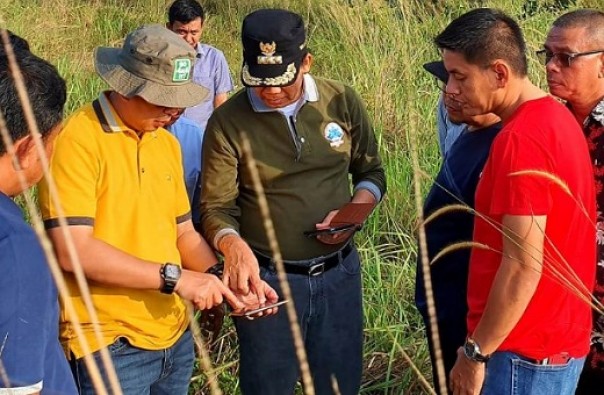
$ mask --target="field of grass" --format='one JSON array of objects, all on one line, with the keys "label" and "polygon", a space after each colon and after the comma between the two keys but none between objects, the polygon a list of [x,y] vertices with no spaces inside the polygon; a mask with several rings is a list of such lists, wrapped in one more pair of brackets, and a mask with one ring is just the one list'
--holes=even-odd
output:
[{"label": "field of grass", "polygon": [[[240,88],[238,73],[241,62],[239,31],[242,19],[250,10],[267,6],[290,8],[303,14],[309,25],[309,46],[315,57],[314,74],[341,80],[355,87],[365,100],[374,121],[387,171],[389,190],[387,197],[356,240],[363,257],[366,329],[364,394],[419,394],[427,393],[403,356],[403,350],[429,380],[429,362],[421,321],[413,305],[416,251],[415,240],[416,209],[412,186],[414,173],[410,153],[413,149],[417,150],[423,192],[427,190],[440,162],[435,132],[434,111],[438,93],[432,78],[422,70],[422,63],[439,58],[431,40],[451,19],[476,6],[499,7],[519,19],[526,35],[530,52],[530,76],[536,82],[543,85],[543,69],[532,54],[543,42],[549,25],[564,7],[596,7],[600,1],[520,0],[476,1],[442,0],[204,0],[204,5],[208,13],[202,40],[223,50],[229,62],[235,81]],[[92,69],[92,50],[98,46],[118,46],[125,35],[139,25],[151,22],[165,23],[166,0],[0,0],[0,24],[29,39],[33,51],[55,63],[68,82],[69,92],[68,113],[97,96],[104,86]],[[237,393],[237,355],[233,328],[227,325],[211,356],[225,394]],[[203,372],[197,371],[192,382],[191,393],[208,394]]]}]

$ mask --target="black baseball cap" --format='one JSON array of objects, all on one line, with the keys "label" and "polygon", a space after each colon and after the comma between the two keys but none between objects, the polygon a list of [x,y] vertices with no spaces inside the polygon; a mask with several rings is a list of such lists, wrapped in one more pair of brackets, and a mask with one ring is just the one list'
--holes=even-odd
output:
[{"label": "black baseball cap", "polygon": [[306,33],[302,16],[290,11],[281,9],[261,9],[248,14],[245,18],[242,25],[243,63],[241,74],[241,78],[244,85],[249,87],[264,86],[287,86],[295,82],[300,70],[300,65],[308,52],[306,44]]},{"label": "black baseball cap", "polygon": [[444,65],[444,61],[434,61],[432,62],[426,63],[423,65],[424,69],[433,75],[437,78],[445,83],[447,83],[449,75]]}]

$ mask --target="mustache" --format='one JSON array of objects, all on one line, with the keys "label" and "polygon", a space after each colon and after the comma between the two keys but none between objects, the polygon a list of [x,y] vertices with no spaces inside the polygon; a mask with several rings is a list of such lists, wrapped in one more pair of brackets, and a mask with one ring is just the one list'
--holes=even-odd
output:
[{"label": "mustache", "polygon": [[449,107],[456,110],[460,110],[462,108],[463,104],[463,103],[457,100],[450,98],[445,98],[444,102],[445,106]]}]

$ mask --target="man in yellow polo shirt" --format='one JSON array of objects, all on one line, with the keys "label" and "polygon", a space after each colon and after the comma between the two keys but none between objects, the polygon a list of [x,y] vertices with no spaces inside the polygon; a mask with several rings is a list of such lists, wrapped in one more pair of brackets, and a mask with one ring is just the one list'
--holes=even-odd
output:
[{"label": "man in yellow polo shirt", "polygon": [[[86,338],[98,361],[101,347],[108,347],[124,394],[146,393],[173,395],[186,394],[193,366],[194,350],[183,299],[190,301],[199,309],[211,308],[225,300],[235,309],[247,308],[215,275],[203,273],[217,262],[216,256],[192,225],[190,208],[184,183],[180,149],[177,140],[162,128],[184,108],[200,103],[207,96],[207,90],[191,81],[196,52],[176,34],[159,25],[142,26],[127,36],[122,48],[98,48],[95,53],[95,66],[98,73],[111,89],[73,115],[56,141],[55,152],[51,160],[51,171],[58,189],[58,195],[98,314],[104,344],[97,342],[79,289],[72,273],[74,264],[70,258],[58,220],[60,212],[46,185],[40,186],[40,201],[46,226],[59,258]],[[72,369],[82,394],[96,393],[83,361],[84,352],[77,341],[72,322],[63,311],[61,319],[61,339],[72,362]],[[267,286],[259,302],[276,301],[277,295]]]}]

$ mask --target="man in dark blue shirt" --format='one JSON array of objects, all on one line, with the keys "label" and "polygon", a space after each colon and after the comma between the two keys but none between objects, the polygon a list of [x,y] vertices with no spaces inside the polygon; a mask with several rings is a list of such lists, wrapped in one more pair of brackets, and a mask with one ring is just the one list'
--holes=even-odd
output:
[{"label": "man in dark blue shirt", "polygon": [[[10,138],[14,144],[14,155],[9,153],[3,138],[0,141],[0,238],[0,360],[6,374],[0,374],[0,393],[71,395],[77,392],[68,364],[58,339],[58,305],[57,290],[49,270],[44,252],[33,229],[23,220],[23,213],[11,198],[39,181],[43,173],[40,157],[24,116],[5,53],[0,50],[0,110],[5,121]],[[39,129],[48,155],[54,138],[60,129],[66,96],[66,84],[53,66],[24,49],[16,49],[16,57]]]},{"label": "man in dark blue shirt", "polygon": [[[448,75],[442,61],[427,63],[424,67],[440,81],[445,106],[450,120],[455,123],[464,123],[468,125],[459,136],[445,155],[439,172],[424,203],[424,219],[439,209],[455,204],[461,204],[473,209],[475,190],[490,149],[492,142],[501,128],[500,118],[493,114],[488,114],[469,117],[464,115],[459,104],[453,95],[445,94],[444,87],[448,79]],[[457,349],[464,344],[467,333],[466,317],[467,309],[467,282],[470,253],[470,248],[461,248],[445,254],[431,265],[431,275],[443,360],[447,378],[457,358]],[[451,244],[472,241],[474,217],[470,212],[456,209],[440,215],[426,225],[427,254],[431,262],[438,253]],[[434,346],[432,343],[421,259],[419,252],[418,258],[415,301],[426,325],[435,381],[436,375]]]}]

